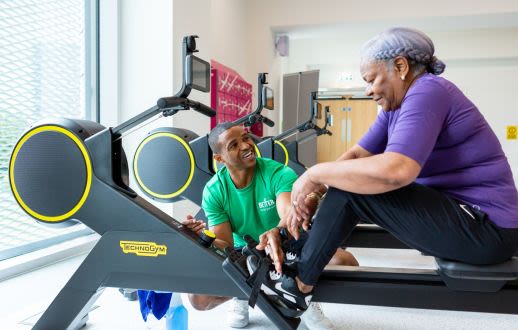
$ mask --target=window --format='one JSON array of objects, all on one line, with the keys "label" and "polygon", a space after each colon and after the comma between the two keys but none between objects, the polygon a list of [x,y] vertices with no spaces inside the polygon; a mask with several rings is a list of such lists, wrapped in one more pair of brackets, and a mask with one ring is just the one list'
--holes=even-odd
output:
[{"label": "window", "polygon": [[0,24],[0,260],[18,255],[90,232],[83,224],[58,228],[41,224],[24,213],[14,200],[9,186],[8,169],[10,156],[14,145],[25,130],[38,120],[49,117],[64,117],[97,120],[97,114],[97,35],[96,30],[97,2],[86,0],[11,0],[0,2],[1,19]]}]

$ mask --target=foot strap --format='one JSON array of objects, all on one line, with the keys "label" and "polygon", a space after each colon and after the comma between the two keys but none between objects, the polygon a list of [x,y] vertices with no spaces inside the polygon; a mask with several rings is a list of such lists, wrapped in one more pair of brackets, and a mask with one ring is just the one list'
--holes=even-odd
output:
[{"label": "foot strap", "polygon": [[248,303],[253,308],[255,307],[256,301],[262,285],[264,282],[271,264],[272,264],[269,258],[261,258],[258,269],[246,280],[247,284],[252,288]]},{"label": "foot strap", "polygon": [[[270,301],[263,292],[259,292],[257,300],[257,305],[263,312],[273,323],[278,329],[287,330],[296,330],[301,322],[299,318],[294,318],[284,315],[274,303],[275,302]],[[243,268],[241,261],[244,258],[238,258],[241,260],[236,260],[232,257],[236,254],[229,256],[223,263],[223,270],[229,277],[243,292],[246,296],[250,296],[252,289],[246,281],[248,274]]]}]

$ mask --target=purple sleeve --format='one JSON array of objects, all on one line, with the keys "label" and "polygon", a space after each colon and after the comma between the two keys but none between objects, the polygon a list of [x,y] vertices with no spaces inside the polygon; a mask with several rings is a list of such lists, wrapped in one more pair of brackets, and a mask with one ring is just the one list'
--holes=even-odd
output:
[{"label": "purple sleeve", "polygon": [[446,117],[450,108],[450,97],[447,91],[443,87],[435,83],[432,82],[419,85],[409,91],[402,103],[399,115],[395,123],[387,144],[385,152],[396,152],[411,158],[423,166],[426,161],[433,150],[439,135],[445,122]]},{"label": "purple sleeve", "polygon": [[388,120],[388,116],[385,111],[381,111],[378,115],[375,121],[368,130],[358,142],[361,147],[373,154],[378,154],[382,153],[385,149],[387,144]]}]

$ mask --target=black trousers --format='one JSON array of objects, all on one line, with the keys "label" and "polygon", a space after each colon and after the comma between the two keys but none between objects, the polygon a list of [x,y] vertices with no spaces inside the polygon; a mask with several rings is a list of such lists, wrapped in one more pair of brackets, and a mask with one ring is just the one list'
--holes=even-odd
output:
[{"label": "black trousers", "polygon": [[485,213],[471,208],[429,187],[414,183],[407,186],[387,193],[368,195],[361,195],[330,188],[315,215],[311,229],[303,248],[298,268],[299,277],[305,284],[315,285],[319,276],[341,243],[349,236],[360,219],[368,220],[378,225],[409,246],[426,254],[442,258],[473,264],[491,264],[506,261],[518,251],[518,229],[503,229],[494,224]]}]

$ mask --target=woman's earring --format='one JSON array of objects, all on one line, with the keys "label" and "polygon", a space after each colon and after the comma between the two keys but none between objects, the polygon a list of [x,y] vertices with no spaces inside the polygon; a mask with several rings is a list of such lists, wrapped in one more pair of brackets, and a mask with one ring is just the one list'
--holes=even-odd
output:
[{"label": "woman's earring", "polygon": [[402,82],[403,81],[405,80],[405,76],[403,74],[401,77]]}]

